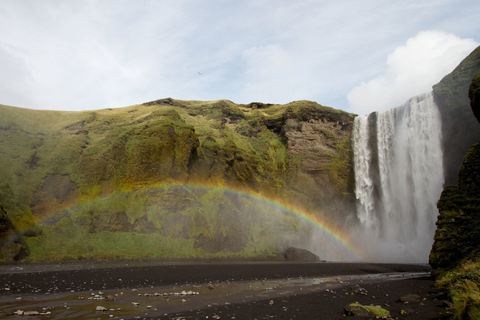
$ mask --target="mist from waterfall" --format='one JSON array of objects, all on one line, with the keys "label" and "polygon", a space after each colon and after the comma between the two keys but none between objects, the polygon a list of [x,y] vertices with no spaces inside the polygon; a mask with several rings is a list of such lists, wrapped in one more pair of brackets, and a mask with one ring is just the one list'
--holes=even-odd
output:
[{"label": "mist from waterfall", "polygon": [[403,106],[355,118],[353,134],[354,164],[356,187],[355,191],[357,200],[357,215],[360,225],[354,232],[363,245],[367,260],[390,262],[427,262],[433,239],[438,212],[436,205],[441,193],[444,181],[441,142],[441,121],[439,112],[434,102],[432,92],[409,99]]}]

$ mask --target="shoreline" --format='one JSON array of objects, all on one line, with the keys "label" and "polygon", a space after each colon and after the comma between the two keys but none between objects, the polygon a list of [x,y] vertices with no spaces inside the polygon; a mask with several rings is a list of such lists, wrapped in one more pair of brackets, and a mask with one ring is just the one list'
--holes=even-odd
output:
[{"label": "shoreline", "polygon": [[[30,298],[37,302],[55,298],[70,303],[80,297],[104,291],[106,295],[118,295],[118,304],[121,299],[138,299],[140,306],[127,315],[112,312],[112,318],[131,319],[139,315],[146,319],[197,319],[218,316],[222,319],[268,319],[272,317],[284,319],[336,319],[345,318],[342,314],[344,306],[357,301],[364,304],[377,303],[395,304],[399,294],[421,294],[423,300],[413,308],[427,309],[436,314],[445,312],[428,292],[433,291],[434,279],[429,275],[430,267],[422,264],[393,264],[314,262],[302,263],[298,262],[264,261],[245,262],[217,261],[200,264],[192,262],[161,264],[148,260],[148,266],[127,262],[121,262],[114,266],[98,268],[98,262],[90,263],[83,269],[72,269],[72,263],[62,270],[52,270],[52,265],[42,264],[40,271],[13,270],[7,274],[5,269],[21,265],[0,265],[3,273],[0,279],[0,312],[13,312],[23,306],[28,309]],[[176,297],[167,303],[164,297],[154,297],[155,290],[168,290],[175,292],[194,290],[202,292],[198,297]],[[95,306],[89,304],[96,303],[106,307],[114,306],[113,302],[104,301],[92,302],[83,301],[88,314],[95,316]],[[369,295],[349,295],[353,285],[359,285],[367,291]],[[409,273],[416,274],[415,278],[403,280],[393,279],[381,280],[389,274],[407,277]],[[255,294],[243,291],[246,286],[260,287]],[[126,312],[131,308],[129,304],[120,306]],[[63,311],[62,317],[76,319]],[[395,300],[381,302],[378,297]],[[210,283],[215,289],[207,290]],[[215,298],[208,298],[212,293]],[[152,306],[147,309],[147,302]],[[420,317],[408,319],[425,319]]]}]

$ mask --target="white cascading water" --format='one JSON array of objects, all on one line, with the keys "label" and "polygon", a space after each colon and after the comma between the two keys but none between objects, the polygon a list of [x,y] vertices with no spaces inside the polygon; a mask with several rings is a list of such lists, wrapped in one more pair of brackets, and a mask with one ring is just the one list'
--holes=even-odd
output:
[{"label": "white cascading water", "polygon": [[367,229],[370,229],[377,224],[377,219],[374,212],[373,181],[370,174],[371,151],[368,145],[369,144],[368,125],[368,116],[359,116],[354,119],[353,137],[354,162],[355,179],[356,183],[355,188],[355,192],[357,200],[357,216],[362,224],[366,226]]},{"label": "white cascading water", "polygon": [[[376,113],[376,135],[369,133],[368,116],[360,116],[355,119],[353,134],[354,162],[357,204],[357,216],[361,224],[358,236],[363,240],[365,252],[370,260],[390,262],[427,262],[435,230],[435,223],[438,212],[436,205],[441,193],[444,181],[441,142],[441,121],[439,112],[434,102],[432,92],[412,98],[401,107]],[[376,154],[378,161],[371,161]],[[372,136],[377,140],[372,142]]]}]

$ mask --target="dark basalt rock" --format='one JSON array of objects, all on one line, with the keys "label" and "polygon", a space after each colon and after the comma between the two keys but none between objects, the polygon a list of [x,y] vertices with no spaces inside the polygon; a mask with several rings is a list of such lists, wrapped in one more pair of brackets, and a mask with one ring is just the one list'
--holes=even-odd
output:
[{"label": "dark basalt rock", "polygon": [[344,315],[348,316],[363,317],[375,317],[375,315],[364,308],[360,306],[350,306],[350,305],[344,307]]},{"label": "dark basalt rock", "polygon": [[475,116],[478,122],[479,121],[480,123],[480,73],[477,73],[473,78],[469,88],[469,93],[468,95],[470,99],[470,105]]},{"label": "dark basalt rock", "polygon": [[291,261],[318,261],[319,257],[313,253],[305,249],[290,247],[285,251],[284,256],[286,260]]},{"label": "dark basalt rock", "polygon": [[472,114],[469,97],[470,86],[472,86],[472,80],[480,71],[480,45],[454,69],[451,73],[447,75],[437,84],[433,86],[433,91],[434,97],[442,118],[443,161],[446,185],[456,184],[457,174],[458,170],[462,163],[464,156],[472,144],[478,141],[480,134],[480,128]]},{"label": "dark basalt rock", "polygon": [[7,215],[3,207],[0,204],[0,259],[8,260],[12,259],[16,261],[23,259],[27,256],[27,246],[21,235],[17,232],[13,224]]},{"label": "dark basalt rock", "polygon": [[[454,267],[463,260],[468,258],[477,256],[480,252],[480,141],[470,147],[461,167],[458,174],[458,180],[457,185],[446,186],[437,204],[439,211],[436,230],[433,244],[429,259],[430,265],[435,269],[443,268],[448,269]],[[480,79],[480,73],[475,76],[470,87],[469,96],[472,100],[471,101],[472,108],[478,120],[479,105],[480,99],[476,96],[479,95]]]}]

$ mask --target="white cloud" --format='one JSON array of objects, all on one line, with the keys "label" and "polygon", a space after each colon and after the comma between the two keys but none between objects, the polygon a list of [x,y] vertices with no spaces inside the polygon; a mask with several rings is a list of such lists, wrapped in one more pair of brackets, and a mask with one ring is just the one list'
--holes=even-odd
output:
[{"label": "white cloud", "polygon": [[412,38],[408,39],[406,45],[398,47],[388,56],[386,70],[380,75],[353,88],[347,96],[350,106],[350,111],[359,114],[367,114],[371,112],[392,108],[400,105],[410,98],[419,94],[430,91],[432,86],[441,80],[441,78],[452,71],[478,44],[473,39],[462,39],[452,34],[438,31],[422,31]]},{"label": "white cloud", "polygon": [[0,30],[7,30],[0,38],[0,63],[0,103],[27,107],[72,110],[119,107],[167,97],[182,99],[211,100],[224,98],[240,103],[255,101],[286,103],[293,100],[306,99],[343,109],[347,107],[346,94],[362,80],[371,79],[383,72],[387,54],[420,30],[437,29],[452,32],[463,38],[472,37],[479,42],[480,27],[474,14],[465,14],[465,7],[471,12],[480,12],[480,2],[472,0],[460,7],[455,0],[407,0],[388,4],[382,0],[344,0],[335,2],[312,0],[254,0],[234,1],[212,0],[206,1],[184,0],[171,1],[85,0],[47,0],[43,1],[17,0],[3,0],[0,15]]},{"label": "white cloud", "polygon": [[243,54],[246,64],[245,74],[246,78],[242,95],[251,97],[253,101],[275,102],[282,101],[289,96],[289,89],[291,89],[292,82],[295,70],[293,58],[278,44],[276,44],[259,47],[255,47],[245,50]]}]

